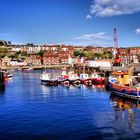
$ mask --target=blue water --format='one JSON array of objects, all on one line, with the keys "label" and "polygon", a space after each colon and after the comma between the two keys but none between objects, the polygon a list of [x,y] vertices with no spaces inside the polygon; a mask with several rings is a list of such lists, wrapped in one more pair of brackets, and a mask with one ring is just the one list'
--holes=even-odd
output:
[{"label": "blue water", "polygon": [[8,80],[5,84],[5,90],[0,92],[0,139],[7,140],[20,140],[41,139],[54,140],[52,139],[61,140],[71,140],[98,139],[96,140],[105,139],[140,139],[140,111],[138,102],[134,102],[116,97],[111,97],[109,92],[105,91],[103,87],[98,86],[87,87],[83,85],[79,87],[70,86],[70,87],[59,86],[49,87],[41,85],[39,78],[41,71],[33,71],[31,72],[15,72],[13,79]]}]

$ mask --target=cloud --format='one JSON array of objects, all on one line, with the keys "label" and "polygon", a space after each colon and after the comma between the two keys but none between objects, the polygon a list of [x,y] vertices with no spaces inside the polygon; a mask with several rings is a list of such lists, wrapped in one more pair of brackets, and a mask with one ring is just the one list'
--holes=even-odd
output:
[{"label": "cloud", "polygon": [[72,41],[71,41],[60,43],[59,44],[71,45],[78,46],[92,46],[90,45],[95,46],[99,46],[108,47],[113,46],[113,41],[112,37],[111,37],[105,34],[107,33],[104,32],[101,32],[93,34],[88,34],[82,35],[78,37],[74,37]]},{"label": "cloud", "polygon": [[99,46],[108,47],[113,46],[112,43],[112,42],[105,41],[93,40],[95,41],[91,40],[83,40],[81,41],[77,40],[73,40],[75,41],[71,41],[60,43],[59,44],[71,45],[76,46]]},{"label": "cloud", "polygon": [[88,14],[86,17],[86,19],[92,19],[92,16]]},{"label": "cloud", "polygon": [[137,35],[140,35],[140,28],[137,28],[135,31]]},{"label": "cloud", "polygon": [[132,14],[138,12],[140,12],[140,0],[94,0],[91,6],[90,7],[90,15],[93,15],[101,17],[106,17],[117,16],[121,15]]},{"label": "cloud", "polygon": [[88,34],[77,37],[73,38],[79,40],[79,39],[86,40],[93,40],[97,39],[104,40],[109,40],[112,38],[109,36],[107,36],[105,32],[100,32],[98,33],[92,34]]}]

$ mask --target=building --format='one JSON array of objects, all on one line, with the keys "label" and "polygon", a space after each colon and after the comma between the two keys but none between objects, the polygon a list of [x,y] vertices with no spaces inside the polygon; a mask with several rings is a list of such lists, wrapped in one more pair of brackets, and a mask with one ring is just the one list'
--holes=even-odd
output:
[{"label": "building", "polygon": [[59,56],[57,52],[54,52],[48,51],[44,54],[43,59],[43,64],[46,65],[59,65],[60,64],[59,60]]},{"label": "building", "polygon": [[62,51],[60,52],[59,53],[59,60],[60,64],[68,64],[68,59],[70,55],[71,54],[67,51]]},{"label": "building", "polygon": [[11,57],[10,59],[7,55],[3,58],[2,59],[2,66],[10,66],[11,64],[10,65],[11,61]]}]

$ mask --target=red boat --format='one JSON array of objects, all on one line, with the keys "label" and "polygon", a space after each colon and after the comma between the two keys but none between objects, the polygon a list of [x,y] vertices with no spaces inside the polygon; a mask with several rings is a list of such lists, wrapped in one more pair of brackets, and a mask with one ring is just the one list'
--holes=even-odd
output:
[{"label": "red boat", "polygon": [[101,73],[95,73],[91,75],[92,81],[92,83],[98,85],[96,84],[100,84],[100,85],[104,83],[105,79],[104,75]]}]

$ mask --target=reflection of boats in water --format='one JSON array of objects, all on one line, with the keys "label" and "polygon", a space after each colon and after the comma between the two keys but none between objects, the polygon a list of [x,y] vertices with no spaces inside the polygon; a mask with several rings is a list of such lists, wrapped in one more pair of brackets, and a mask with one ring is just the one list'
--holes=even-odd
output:
[{"label": "reflection of boats in water", "polygon": [[134,108],[140,108],[140,100],[133,100],[131,99],[118,96],[112,93],[111,92],[110,99],[113,103],[113,106],[116,108],[124,110],[128,110]]},{"label": "reflection of boats in water", "polygon": [[120,124],[120,121],[123,126],[124,122],[126,126],[126,122],[130,128],[133,129],[134,124],[135,120],[135,109],[133,108],[140,108],[140,101],[138,100],[134,100],[127,98],[123,98],[125,97],[118,96],[114,94],[111,94],[110,96],[110,100],[113,104],[114,111],[115,111],[114,113],[116,121],[118,120]]}]

